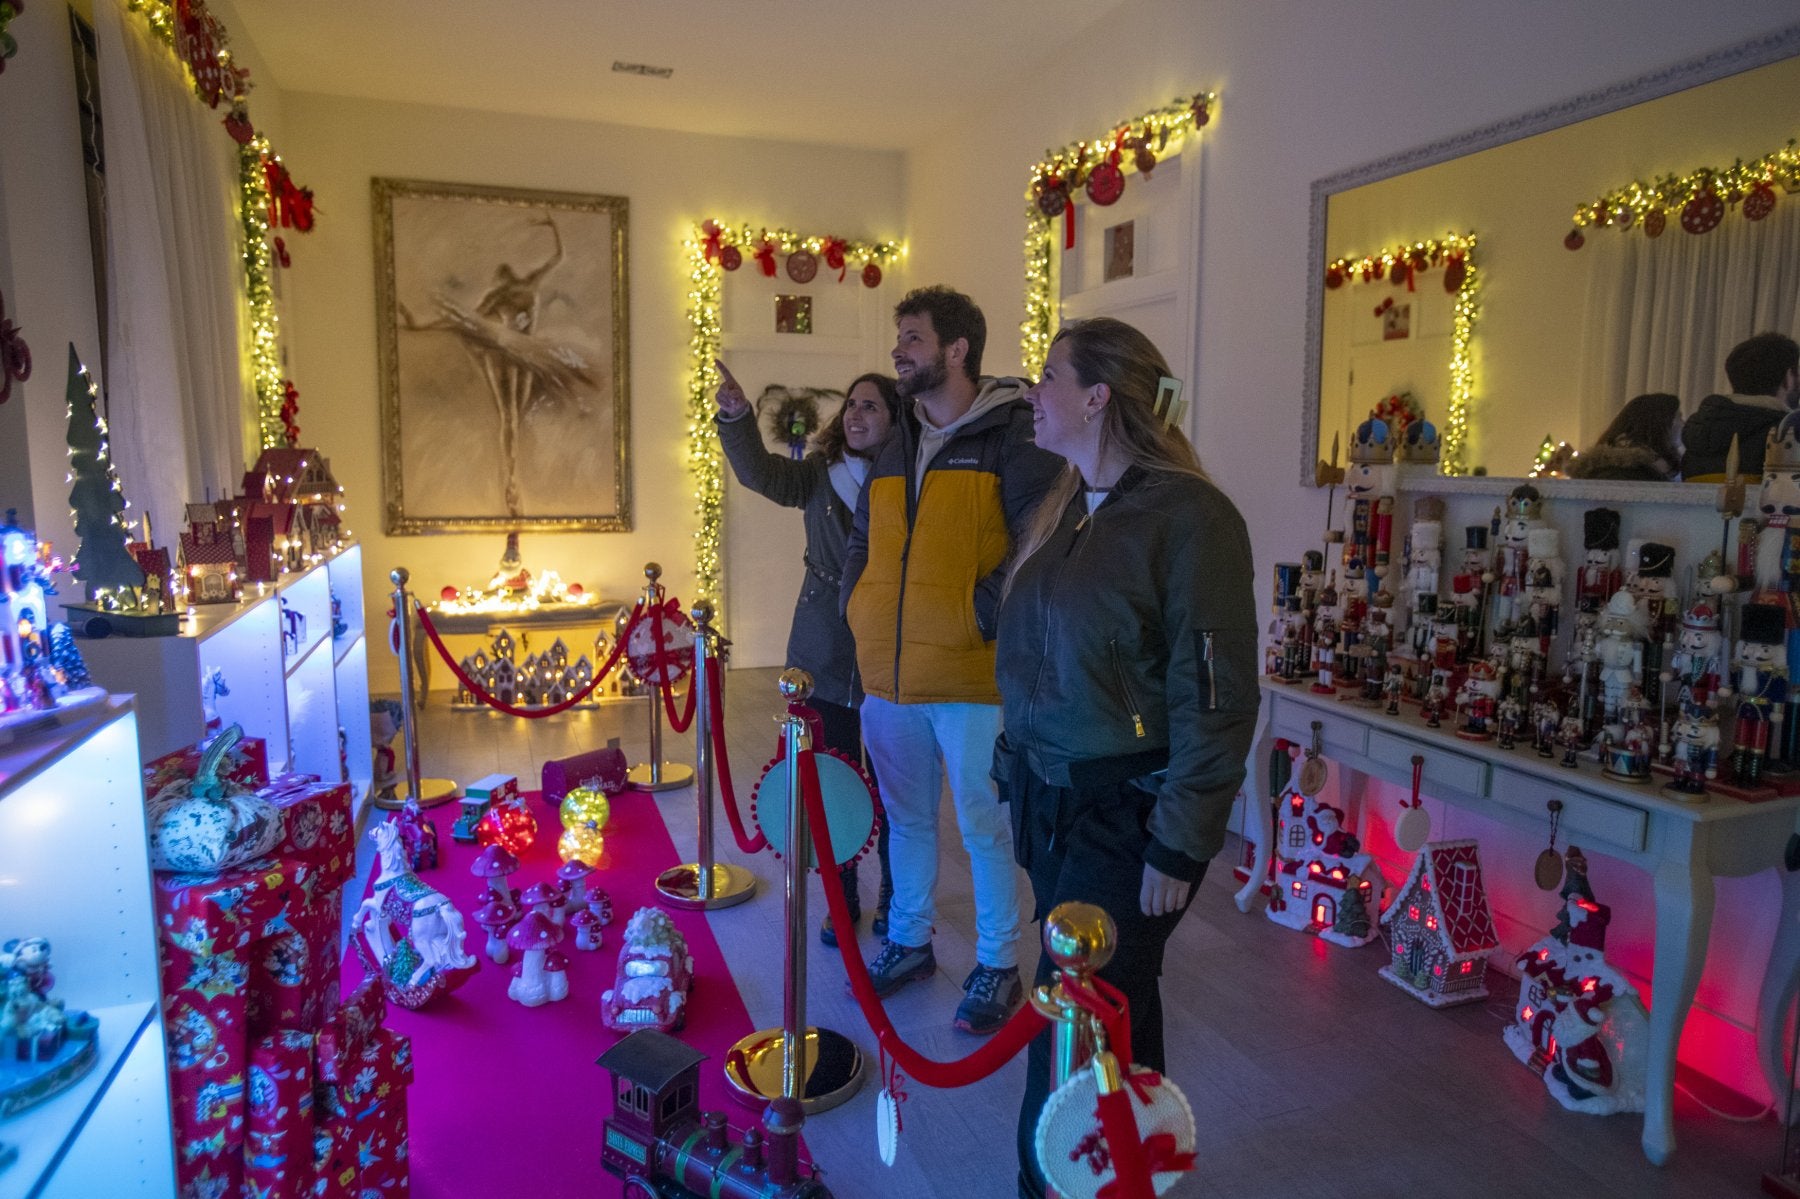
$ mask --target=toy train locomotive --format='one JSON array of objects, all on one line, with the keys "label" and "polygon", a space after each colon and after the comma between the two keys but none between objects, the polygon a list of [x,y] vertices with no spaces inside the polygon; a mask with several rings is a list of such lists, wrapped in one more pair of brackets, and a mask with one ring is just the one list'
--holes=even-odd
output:
[{"label": "toy train locomotive", "polygon": [[613,1076],[613,1115],[604,1122],[602,1165],[623,1180],[625,1199],[832,1199],[832,1192],[818,1179],[816,1168],[799,1159],[799,1135],[804,1119],[799,1103],[778,1097],[766,1109],[760,1126],[747,1129],[740,1143],[733,1145],[723,1112],[698,1111],[698,1068],[705,1057],[675,1038],[652,1029],[641,1029],[620,1040],[597,1060]]}]

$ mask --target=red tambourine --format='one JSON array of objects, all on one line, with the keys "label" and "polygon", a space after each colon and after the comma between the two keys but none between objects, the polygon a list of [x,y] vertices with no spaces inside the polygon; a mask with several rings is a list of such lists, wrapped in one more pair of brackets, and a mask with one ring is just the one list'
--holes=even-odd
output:
[{"label": "red tambourine", "polygon": [[[659,608],[647,608],[635,613],[622,635],[625,645],[625,655],[634,675],[644,682],[669,687],[691,673],[693,667],[695,634],[694,628],[676,600],[671,600]],[[661,624],[661,648],[659,652],[657,632],[652,623],[659,619]]]}]

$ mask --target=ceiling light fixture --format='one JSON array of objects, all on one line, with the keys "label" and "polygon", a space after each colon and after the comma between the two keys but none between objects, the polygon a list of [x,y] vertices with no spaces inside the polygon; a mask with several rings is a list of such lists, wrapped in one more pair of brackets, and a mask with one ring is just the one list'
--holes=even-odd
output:
[{"label": "ceiling light fixture", "polygon": [[670,67],[659,67],[646,64],[615,61],[612,65],[612,72],[617,73],[624,73],[666,79],[672,76],[674,68]]}]

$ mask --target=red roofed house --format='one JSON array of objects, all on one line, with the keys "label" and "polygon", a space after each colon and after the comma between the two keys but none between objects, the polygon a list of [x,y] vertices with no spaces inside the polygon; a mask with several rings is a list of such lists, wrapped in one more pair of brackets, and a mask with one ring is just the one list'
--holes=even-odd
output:
[{"label": "red roofed house", "polygon": [[1427,843],[1394,901],[1380,917],[1390,945],[1390,961],[1378,973],[1435,1008],[1486,999],[1486,957],[1500,945],[1488,906],[1475,840]]},{"label": "red roofed house", "polygon": [[1270,920],[1353,948],[1374,940],[1380,933],[1370,914],[1377,910],[1385,884],[1378,866],[1352,833],[1343,827],[1344,812],[1291,786],[1277,802],[1269,902],[1265,914]]}]

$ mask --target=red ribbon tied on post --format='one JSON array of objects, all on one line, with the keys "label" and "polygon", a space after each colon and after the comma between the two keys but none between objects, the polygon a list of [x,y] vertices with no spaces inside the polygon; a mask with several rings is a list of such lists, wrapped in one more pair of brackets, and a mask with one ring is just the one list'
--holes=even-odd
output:
[{"label": "red ribbon tied on post", "polygon": [[775,258],[778,247],[772,239],[765,239],[759,249],[755,252],[755,256],[765,277],[774,278],[777,273]]}]

